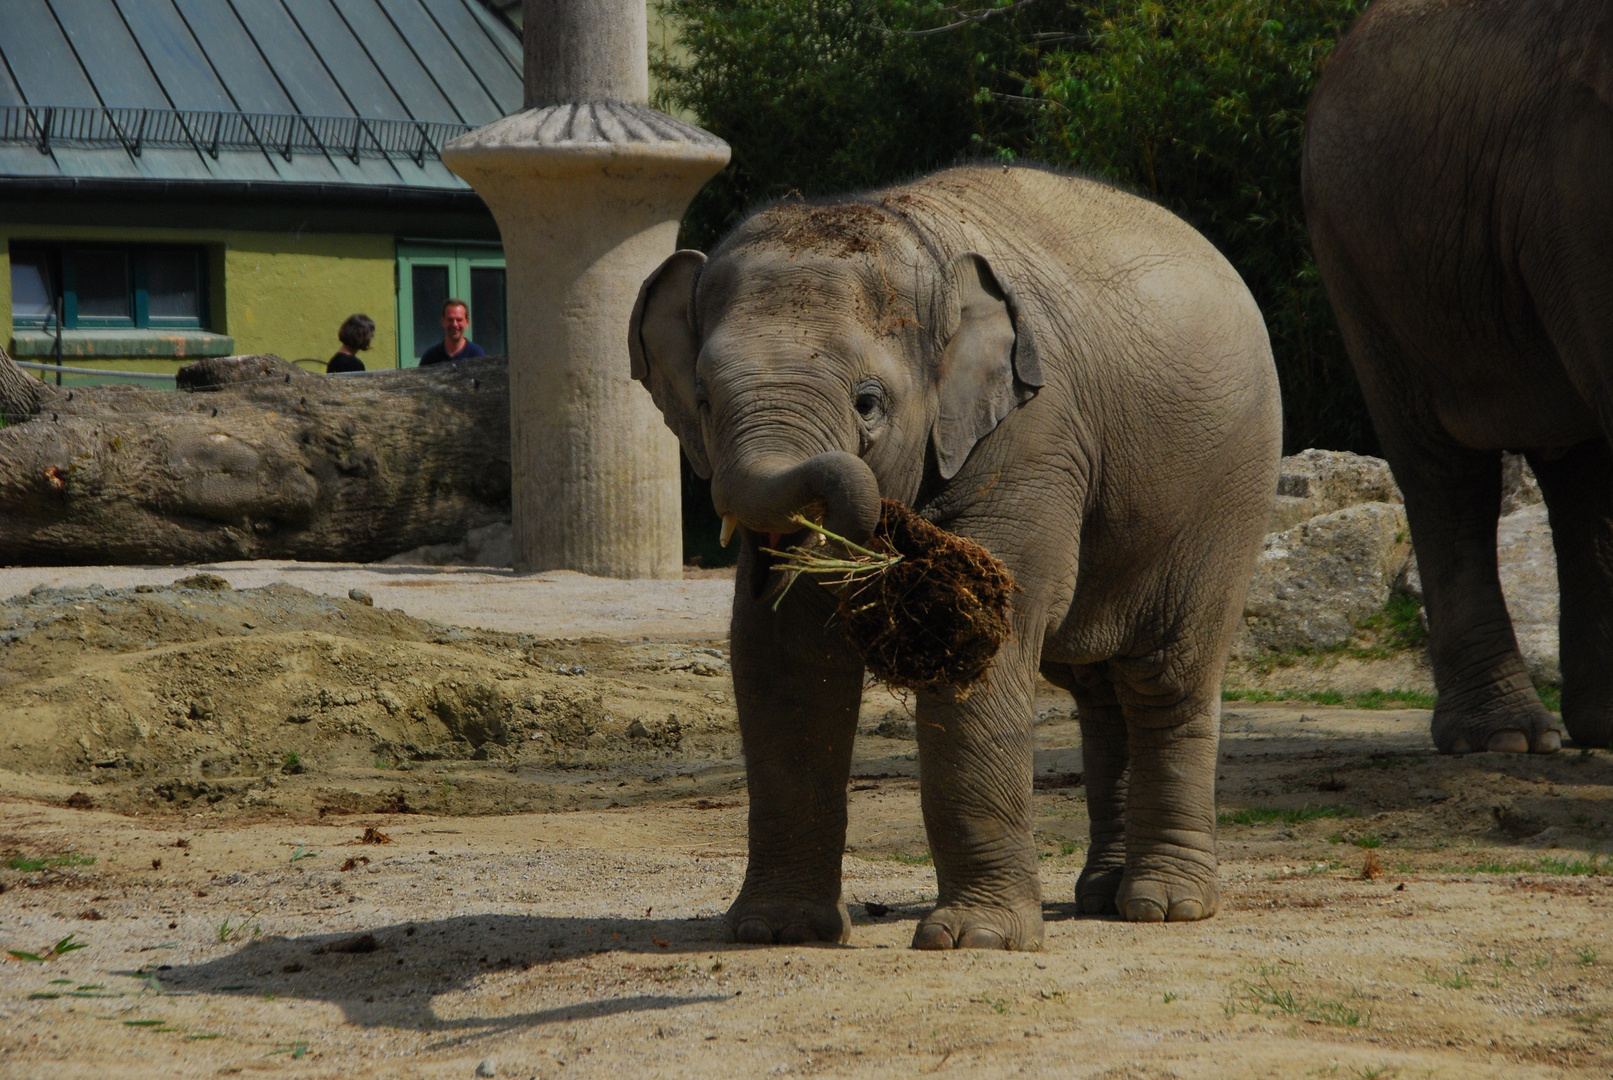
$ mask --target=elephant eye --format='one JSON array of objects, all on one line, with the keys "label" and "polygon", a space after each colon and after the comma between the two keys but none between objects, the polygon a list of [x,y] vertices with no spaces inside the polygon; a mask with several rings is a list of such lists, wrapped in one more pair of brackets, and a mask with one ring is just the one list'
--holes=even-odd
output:
[{"label": "elephant eye", "polygon": [[858,388],[854,402],[854,406],[859,415],[866,421],[872,421],[878,418],[884,411],[884,397],[880,388],[876,385],[866,384]]}]

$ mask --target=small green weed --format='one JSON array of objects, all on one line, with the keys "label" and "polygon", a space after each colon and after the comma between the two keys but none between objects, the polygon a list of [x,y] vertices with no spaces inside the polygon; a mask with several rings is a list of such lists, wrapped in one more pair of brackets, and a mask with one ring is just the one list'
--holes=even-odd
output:
[{"label": "small green weed", "polygon": [[1162,994],[1162,1000],[1164,1004],[1169,1004],[1177,1000],[1179,995],[1173,992],[1167,991]]},{"label": "small green weed", "polygon": [[993,998],[984,992],[975,1000],[990,1007],[994,1012],[1000,1015],[1007,1014],[1010,1003],[1006,998]]},{"label": "small green weed", "polygon": [[1434,985],[1449,989],[1457,990],[1469,988],[1472,984],[1468,974],[1459,968],[1455,969],[1451,975],[1445,976],[1437,970],[1430,968],[1424,973],[1424,980]]},{"label": "small green weed", "polygon": [[1254,807],[1219,813],[1216,821],[1221,826],[1266,824],[1278,822],[1290,825],[1312,820],[1336,818],[1353,816],[1353,812],[1346,807],[1334,806],[1320,806],[1295,809],[1285,808]]},{"label": "small green weed", "polygon": [[1356,838],[1354,844],[1360,848],[1373,849],[1381,847],[1383,842],[1382,838],[1375,834],[1366,834]]},{"label": "small green weed", "polygon": [[266,1056],[274,1056],[280,1054],[287,1054],[294,1060],[299,1060],[308,1054],[309,1044],[305,1041],[298,1041],[276,1048]]},{"label": "small green weed", "polygon": [[319,853],[309,849],[299,844],[293,853],[290,860],[293,866],[300,861],[317,857]]},{"label": "small green weed", "polygon": [[1310,1007],[1310,1016],[1323,1023],[1352,1028],[1366,1026],[1370,1023],[1370,1010],[1364,1011],[1347,1001],[1319,1001]]},{"label": "small green weed", "polygon": [[8,955],[15,959],[28,962],[42,963],[47,962],[77,950],[89,947],[87,943],[74,941],[76,934],[70,934],[55,943],[52,947],[41,954],[22,951],[8,951]]},{"label": "small green weed", "polygon": [[1588,947],[1583,948],[1578,948],[1573,950],[1577,963],[1584,966],[1594,965],[1597,961],[1598,955],[1595,949]]},{"label": "small green weed", "polygon": [[1081,849],[1081,845],[1074,841],[1066,840],[1061,842],[1059,853],[1061,857],[1067,857],[1078,853]]},{"label": "small green weed", "polygon": [[245,916],[238,922],[233,922],[228,916],[218,925],[216,933],[219,943],[226,943],[249,931],[254,936],[260,936],[262,931],[261,923],[256,920],[262,909],[255,909]]},{"label": "small green weed", "polygon": [[1550,712],[1561,713],[1561,687],[1553,684],[1549,684],[1536,689],[1542,703]]},{"label": "small green weed", "polygon": [[1364,1067],[1354,1070],[1356,1076],[1362,1080],[1396,1080],[1400,1075],[1399,1070],[1386,1066],[1378,1066],[1376,1067]]}]

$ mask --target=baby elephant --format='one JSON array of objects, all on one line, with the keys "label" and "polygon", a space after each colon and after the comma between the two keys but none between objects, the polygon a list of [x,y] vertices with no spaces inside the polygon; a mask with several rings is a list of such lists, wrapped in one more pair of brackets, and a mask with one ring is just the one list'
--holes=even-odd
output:
[{"label": "baby elephant", "polygon": [[923,815],[939,883],[939,904],[918,924],[913,947],[1039,949],[1043,936],[1041,890],[1031,814],[1036,672],[1072,691],[1079,708],[1092,827],[1090,856],[1075,888],[1081,910],[1143,921],[1203,919],[1218,910],[1214,798],[1222,669],[1273,498],[1279,452],[1280,399],[1263,318],[1238,275],[1204,238],[1160,207],[1089,180],[1036,169],[980,166],[951,169],[903,185],[823,204],[788,200],[750,216],[707,259],[696,251],[677,251],[644,283],[629,331],[632,362],[695,469],[711,479],[715,508],[743,538],[731,626],[732,663],[750,797],[748,874],[726,918],[739,942],[847,941],[851,924],[840,893],[849,771],[865,669],[833,620],[834,595],[800,581],[773,608],[780,577],[761,548],[788,545],[803,510],[843,537],[866,539],[877,523],[882,495],[912,505],[940,526],[984,544],[1018,579],[1011,633],[984,681],[967,694],[920,692],[916,704]]}]

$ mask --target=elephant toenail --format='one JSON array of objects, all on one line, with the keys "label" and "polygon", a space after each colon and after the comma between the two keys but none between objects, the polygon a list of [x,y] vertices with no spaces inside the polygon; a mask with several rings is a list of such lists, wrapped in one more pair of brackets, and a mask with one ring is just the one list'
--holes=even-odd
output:
[{"label": "elephant toenail", "polygon": [[1534,753],[1547,754],[1557,753],[1561,749],[1562,743],[1561,733],[1554,729],[1548,729],[1537,737],[1533,750]]},{"label": "elephant toenail", "polygon": [[1471,746],[1465,738],[1458,737],[1451,745],[1450,753],[1457,755],[1464,755],[1471,752]]},{"label": "elephant toenail", "polygon": [[1110,898],[1099,895],[1088,895],[1079,898],[1079,906],[1082,914],[1094,916],[1114,912],[1114,905]]},{"label": "elephant toenail", "polygon": [[916,933],[912,945],[913,949],[932,950],[950,950],[954,948],[952,933],[944,926],[937,924],[928,924],[920,927]]},{"label": "elephant toenail", "polygon": [[1126,916],[1129,921],[1138,922],[1163,922],[1166,918],[1166,911],[1159,903],[1146,899],[1132,899],[1126,905]]},{"label": "elephant toenail", "polygon": [[986,928],[972,928],[965,931],[958,940],[957,947],[961,949],[982,949],[1003,950],[1007,948],[1007,942],[1003,935],[993,930]]},{"label": "elephant toenail", "polygon": [[780,930],[777,936],[778,943],[784,945],[798,945],[814,940],[814,936],[810,928],[800,923],[792,923]]},{"label": "elephant toenail", "polygon": [[1489,738],[1485,747],[1488,752],[1519,754],[1527,753],[1529,749],[1529,740],[1523,732],[1518,730],[1511,730],[1493,733]]},{"label": "elephant toenail", "polygon": [[772,944],[774,940],[774,935],[771,927],[766,921],[759,918],[748,918],[741,921],[735,929],[735,940],[740,943],[751,944]]},{"label": "elephant toenail", "polygon": [[1205,918],[1204,906],[1198,900],[1182,900],[1171,905],[1167,921],[1196,921]]}]

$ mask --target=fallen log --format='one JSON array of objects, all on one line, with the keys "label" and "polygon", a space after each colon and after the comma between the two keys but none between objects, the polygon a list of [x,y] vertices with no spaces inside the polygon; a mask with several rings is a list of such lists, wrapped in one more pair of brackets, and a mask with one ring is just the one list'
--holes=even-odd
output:
[{"label": "fallen log", "polygon": [[354,376],[311,375],[273,355],[202,360],[180,369],[177,391],[127,386],[57,388],[30,377],[0,352],[0,565],[165,564],[260,558],[367,562],[426,544],[446,543],[509,515],[510,469],[507,365],[502,357]]}]

